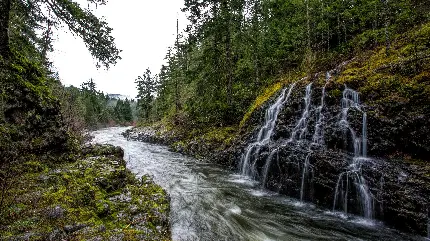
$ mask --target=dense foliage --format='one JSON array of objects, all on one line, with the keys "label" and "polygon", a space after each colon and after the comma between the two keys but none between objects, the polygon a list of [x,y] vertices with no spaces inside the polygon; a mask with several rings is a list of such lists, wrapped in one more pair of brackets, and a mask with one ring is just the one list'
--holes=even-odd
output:
[{"label": "dense foliage", "polygon": [[[72,117],[75,121],[79,120],[83,123],[84,127],[92,129],[110,125],[110,126],[118,124],[129,125],[134,119],[132,111],[132,106],[135,100],[130,101],[127,99],[123,100],[109,97],[109,95],[105,95],[104,93],[97,90],[96,85],[92,79],[83,83],[80,89],[72,86],[64,88],[64,93],[66,96],[65,102],[69,105],[71,110],[75,110]],[[67,115],[67,110],[63,112]]]},{"label": "dense foliage", "polygon": [[280,77],[294,77],[307,75],[329,69],[343,60],[349,59],[362,50],[386,45],[387,54],[390,54],[390,45],[395,36],[429,19],[429,8],[425,1],[409,0],[378,1],[374,0],[354,1],[332,0],[328,1],[306,0],[287,1],[283,0],[266,1],[260,0],[228,0],[214,1],[186,0],[183,10],[191,23],[183,36],[179,36],[173,48],[169,49],[166,57],[167,63],[161,70],[159,75],[160,85],[154,103],[157,103],[157,117],[171,116],[176,121],[198,126],[236,124],[240,121],[251,103],[260,92]]},{"label": "dense foliage", "polygon": [[[14,0],[0,0],[0,7],[0,167],[0,216],[3,216],[4,207],[7,206],[3,201],[8,194],[8,190],[14,186],[13,178],[20,175],[22,163],[29,158],[54,161],[66,160],[73,156],[69,154],[78,150],[82,136],[82,132],[85,127],[90,127],[104,119],[100,116],[104,105],[94,105],[100,102],[101,94],[95,91],[95,86],[83,85],[81,90],[72,87],[66,89],[61,85],[58,75],[52,72],[47,53],[52,50],[52,30],[62,23],[66,24],[72,32],[81,37],[96,60],[107,68],[119,59],[119,51],[116,47],[110,34],[111,30],[104,21],[95,17],[90,10],[82,8],[75,2],[68,0],[50,0],[46,1],[32,0],[28,1]],[[105,4],[105,0],[89,0],[90,3]]]},{"label": "dense foliage", "polygon": [[[4,57],[10,56],[11,50],[24,51],[28,50],[27,46],[31,45],[32,53],[38,52],[39,58],[45,59],[47,51],[51,48],[51,36],[53,27],[57,27],[61,24],[65,24],[72,32],[81,38],[94,58],[98,61],[97,66],[103,65],[107,68],[116,63],[120,58],[119,54],[121,51],[117,49],[114,39],[111,35],[112,30],[103,19],[97,18],[90,9],[83,8],[76,2],[69,0],[1,0],[0,5],[0,54]],[[88,0],[88,4],[102,5],[106,4],[106,0]],[[44,32],[41,37],[36,34],[36,30]]]},{"label": "dense foliage", "polygon": [[153,107],[153,102],[154,98],[153,94],[157,87],[157,77],[151,75],[151,72],[148,67],[145,72],[142,76],[138,76],[138,77],[135,81],[138,90],[137,101],[138,116],[143,120],[149,120],[151,116],[151,112],[154,111],[154,115],[156,115],[157,107]]}]

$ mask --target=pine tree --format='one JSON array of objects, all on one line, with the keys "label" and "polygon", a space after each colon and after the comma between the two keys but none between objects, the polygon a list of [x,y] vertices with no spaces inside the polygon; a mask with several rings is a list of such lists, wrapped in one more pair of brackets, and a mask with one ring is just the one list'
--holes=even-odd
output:
[{"label": "pine tree", "polygon": [[129,122],[131,122],[133,119],[132,111],[131,109],[130,102],[127,98],[124,102],[123,109],[123,115],[122,113],[124,121]]},{"label": "pine tree", "polygon": [[138,92],[137,99],[137,107],[139,112],[139,116],[141,120],[148,121],[150,116],[151,110],[151,104],[153,100],[153,94],[155,90],[155,79],[151,76],[151,72],[148,67],[145,72],[142,76],[143,77],[139,76],[138,77],[135,81],[137,85]]},{"label": "pine tree", "polygon": [[[30,1],[24,0],[0,0],[0,55],[7,59],[10,55],[10,29],[11,23],[10,18],[16,15],[21,15],[18,21],[24,21],[24,26],[29,26],[33,30],[38,26],[46,26],[47,34],[49,34],[51,26],[58,26],[63,23],[75,34],[81,38],[94,58],[98,61],[97,66],[102,65],[107,68],[112,65],[115,65],[119,57],[120,50],[118,50],[111,35],[112,28],[109,27],[105,21],[96,17],[91,10],[81,8],[79,4],[71,0],[34,0]],[[107,0],[88,0],[88,2],[98,5],[102,5],[106,4]],[[45,37],[45,41],[42,41],[41,48],[46,50],[48,38]],[[24,38],[29,37],[21,33],[17,33]],[[50,14],[45,14],[47,10]],[[11,14],[14,10],[15,15]]]}]

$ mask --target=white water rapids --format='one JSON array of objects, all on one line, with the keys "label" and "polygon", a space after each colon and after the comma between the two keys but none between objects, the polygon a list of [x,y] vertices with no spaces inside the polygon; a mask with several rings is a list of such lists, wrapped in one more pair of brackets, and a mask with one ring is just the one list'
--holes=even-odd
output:
[{"label": "white water rapids", "polygon": [[171,197],[171,211],[170,216],[173,240],[249,240],[253,241],[262,240],[419,240],[422,238],[404,235],[375,222],[371,222],[361,218],[319,209],[310,204],[303,204],[298,200],[274,193],[263,191],[255,181],[245,179],[216,165],[169,151],[167,147],[134,141],[128,141],[120,134],[128,128],[109,128],[93,132],[95,143],[107,143],[120,146],[124,149],[128,168],[139,176],[146,174],[153,176],[155,182],[165,188]]}]

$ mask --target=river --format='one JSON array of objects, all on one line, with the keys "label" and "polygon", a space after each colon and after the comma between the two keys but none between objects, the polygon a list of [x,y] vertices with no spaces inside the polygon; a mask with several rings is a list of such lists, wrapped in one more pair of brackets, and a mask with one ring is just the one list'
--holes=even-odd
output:
[{"label": "river", "polygon": [[366,219],[320,209],[309,203],[302,204],[297,200],[265,190],[261,190],[258,183],[213,164],[187,156],[172,152],[164,146],[133,141],[129,141],[120,134],[128,128],[116,127],[93,132],[94,138],[93,142],[113,144],[124,149],[128,168],[138,176],[148,174],[169,193],[171,200],[171,208],[170,219],[172,227],[172,240],[179,240],[281,240],[424,240],[424,238],[410,236],[389,228],[376,221]]}]

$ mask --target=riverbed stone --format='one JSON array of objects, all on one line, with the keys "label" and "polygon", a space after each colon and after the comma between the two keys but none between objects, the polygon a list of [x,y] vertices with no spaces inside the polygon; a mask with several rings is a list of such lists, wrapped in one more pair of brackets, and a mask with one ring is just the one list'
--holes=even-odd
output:
[{"label": "riverbed stone", "polygon": [[[26,240],[30,239],[41,240],[151,240],[170,240],[170,227],[169,220],[164,217],[159,217],[161,212],[168,216],[170,208],[168,195],[163,189],[146,176],[138,179],[126,168],[126,162],[122,159],[123,151],[120,147],[98,145],[94,147],[85,147],[84,155],[80,155],[78,160],[62,163],[56,163],[53,168],[47,166],[29,171],[18,181],[24,183],[20,185],[31,185],[33,191],[23,192],[21,188],[12,191],[19,194],[10,217],[10,223],[5,223],[0,230],[0,236],[6,240]],[[135,215],[144,215],[152,217],[150,222],[143,222],[138,226],[130,225]],[[161,226],[164,231],[163,233],[153,232],[149,235],[142,236],[141,234],[152,229],[156,230],[156,226]],[[23,230],[27,231],[27,235],[22,235]]]}]

